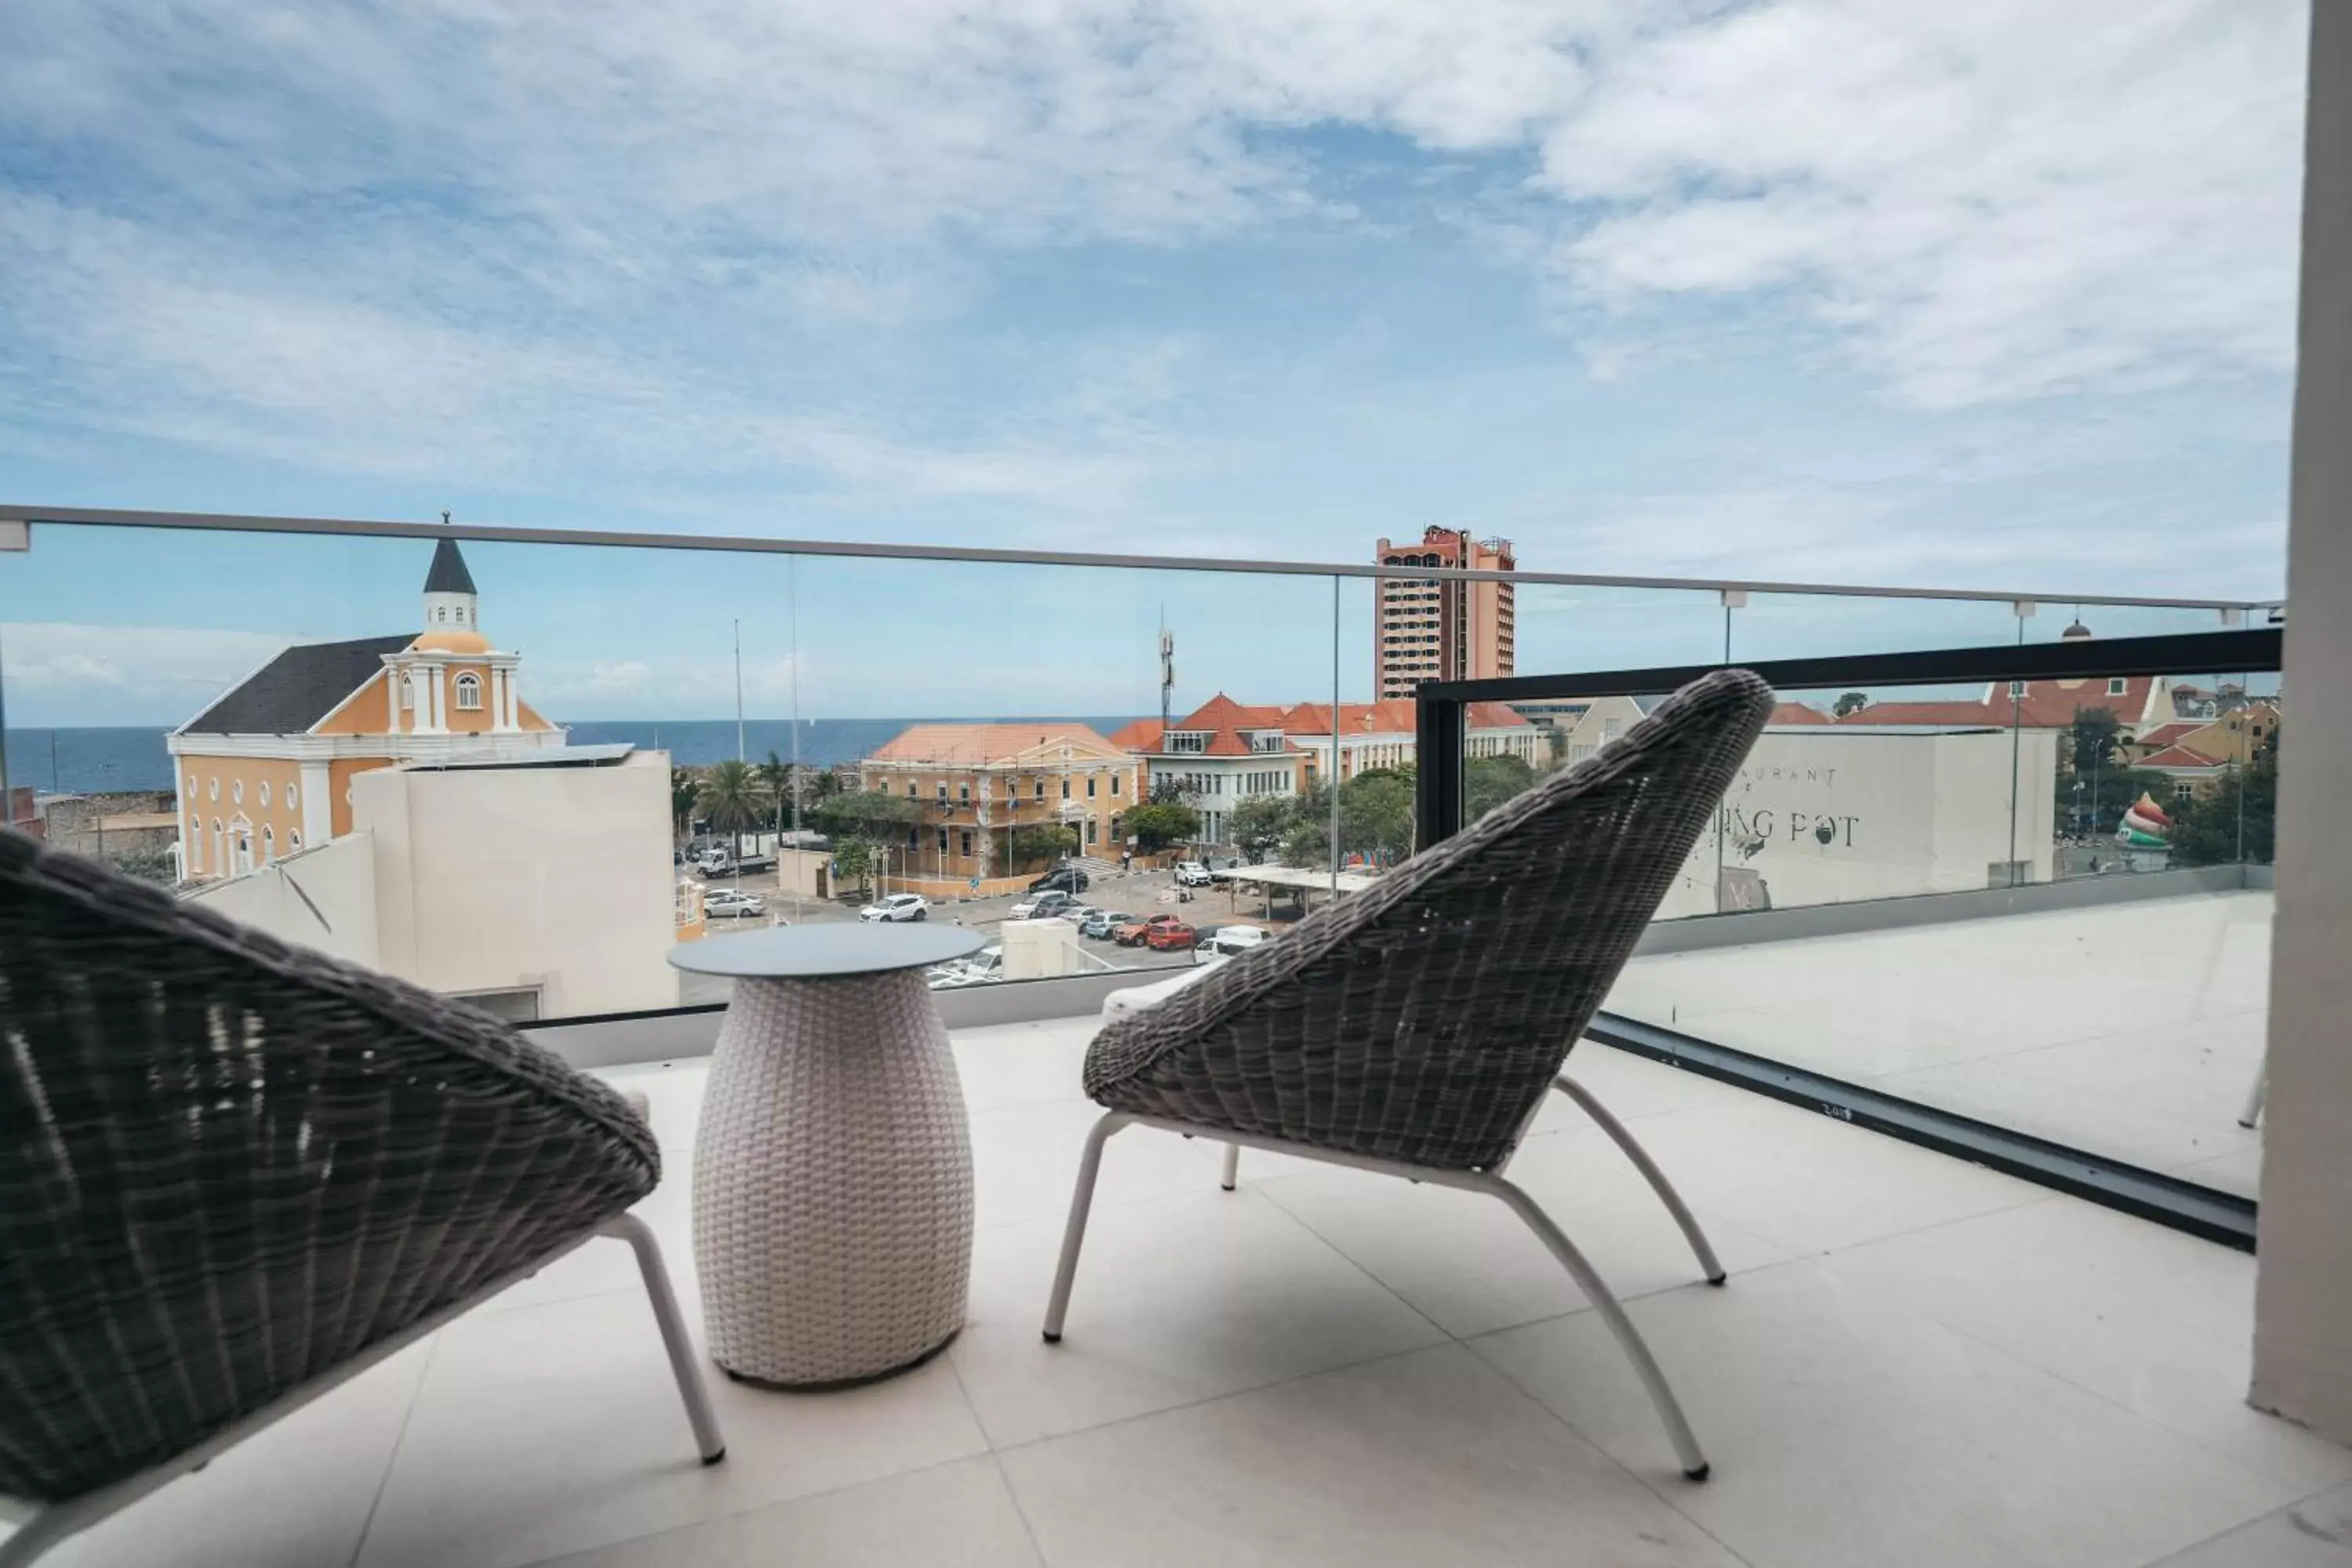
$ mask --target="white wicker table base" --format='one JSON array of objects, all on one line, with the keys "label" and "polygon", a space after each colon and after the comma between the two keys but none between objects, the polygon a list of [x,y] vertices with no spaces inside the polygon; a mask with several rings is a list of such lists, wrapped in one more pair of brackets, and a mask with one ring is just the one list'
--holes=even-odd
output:
[{"label": "white wicker table base", "polygon": [[940,1351],[962,1326],[966,1307],[973,1216],[971,1160],[961,1091],[950,1045],[919,969],[835,978],[738,979],[709,1070],[695,1148],[694,1240],[709,1353],[737,1377],[794,1387],[865,1381],[912,1367]]}]

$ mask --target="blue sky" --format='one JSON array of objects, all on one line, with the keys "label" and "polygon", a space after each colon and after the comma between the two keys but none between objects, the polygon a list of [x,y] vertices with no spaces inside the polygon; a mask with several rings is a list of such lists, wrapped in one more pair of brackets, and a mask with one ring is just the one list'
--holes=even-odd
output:
[{"label": "blue sky", "polygon": [[[509,523],[1362,561],[1375,538],[1439,523],[1511,537],[1529,568],[2210,596],[2281,591],[2305,7],[2269,0],[1978,4],[1226,3],[831,5],[759,0],[435,0],[159,7],[100,1],[11,9],[0,43],[0,501],[506,521]],[[811,712],[1112,710],[1156,707],[1150,638],[1163,605],[1181,638],[1179,700],[1326,696],[1331,684],[1328,584],[811,563],[801,573],[799,673]],[[413,616],[415,548],[52,534],[0,569],[0,665],[12,723],[174,721],[285,639],[398,630]],[[779,561],[512,549],[477,555],[488,630],[526,653],[526,687],[561,718],[729,711],[728,622],[742,617],[754,710],[782,711],[795,654]],[[1523,664],[1640,664],[1720,651],[1713,604],[1546,589],[1527,597]],[[1814,604],[1755,607],[1754,655],[2004,637],[2002,613]],[[1369,604],[1360,584],[1342,606],[1342,690],[1368,685]]]}]

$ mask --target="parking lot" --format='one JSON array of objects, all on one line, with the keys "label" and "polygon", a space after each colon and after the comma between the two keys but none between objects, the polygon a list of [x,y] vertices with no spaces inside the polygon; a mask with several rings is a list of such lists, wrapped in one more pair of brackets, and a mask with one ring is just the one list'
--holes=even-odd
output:
[{"label": "parking lot", "polygon": [[[1213,929],[1230,924],[1264,925],[1263,905],[1244,897],[1237,904],[1223,887],[1192,889],[1190,900],[1181,900],[1170,871],[1139,871],[1097,876],[1077,901],[1144,918],[1163,913],[1177,915],[1206,936]],[[709,879],[709,891],[738,887],[762,900],[763,912],[756,916],[712,918],[707,924],[711,935],[758,929],[775,921],[799,924],[856,921],[864,901],[798,900],[779,891],[774,872]],[[1011,908],[1027,896],[1016,894],[992,898],[932,901],[929,920],[973,927],[992,942],[992,929],[1010,917]],[[1111,968],[1156,969],[1183,966],[1194,962],[1192,952],[1120,946],[1110,940],[1081,940],[1081,949]],[[681,973],[681,1005],[725,1002],[730,983],[719,977]]]}]

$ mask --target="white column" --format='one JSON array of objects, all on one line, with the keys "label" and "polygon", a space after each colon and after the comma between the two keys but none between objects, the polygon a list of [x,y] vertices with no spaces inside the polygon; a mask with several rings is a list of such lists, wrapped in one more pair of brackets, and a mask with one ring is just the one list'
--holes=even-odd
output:
[{"label": "white column", "polygon": [[331,837],[332,805],[331,767],[326,761],[306,762],[300,764],[299,786],[302,837],[305,847],[326,843]]},{"label": "white column", "polygon": [[2340,1442],[2352,1440],[2352,1227],[2346,1216],[2352,1182],[2352,1060],[2343,1026],[2352,1010],[2352,847],[2336,821],[2352,752],[2352,446],[2342,434],[2352,422],[2352,5],[2313,5],[2303,215],[2298,374],[2293,428],[2288,554],[2291,609],[2284,683],[2294,699],[2293,731],[2281,747],[2277,846],[2276,889],[2268,1046],[2269,1089],[2260,1205],[2252,1403]]}]

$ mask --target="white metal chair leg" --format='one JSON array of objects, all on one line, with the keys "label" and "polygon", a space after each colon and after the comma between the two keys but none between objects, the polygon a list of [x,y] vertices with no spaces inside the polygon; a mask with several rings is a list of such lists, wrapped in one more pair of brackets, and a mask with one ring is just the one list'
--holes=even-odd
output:
[{"label": "white metal chair leg", "polygon": [[2259,1127],[2265,1107],[2267,1080],[2267,1059],[2266,1055],[2256,1072],[2238,1124],[2250,1130]]},{"label": "white metal chair leg", "polygon": [[599,1228],[604,1234],[626,1240],[635,1251],[678,1388],[685,1403],[703,1464],[711,1466],[725,1458],[725,1442],[691,1341],[667,1272],[657,1240],[645,1222],[630,1213],[614,1216]]},{"label": "white metal chair leg", "polygon": [[1131,1118],[1121,1112],[1108,1112],[1097,1121],[1088,1133],[1066,1226],[1066,1233],[1042,1337],[1049,1343],[1059,1343],[1079,1253],[1084,1238],[1105,1142],[1129,1123]]},{"label": "white metal chair leg", "polygon": [[1720,1288],[1727,1277],[1701,1226],[1664,1173],[1625,1126],[1583,1086],[1564,1074],[1556,1077],[1553,1087],[1571,1099],[1615,1142],[1649,1183],[1679,1226],[1695,1252],[1707,1283]]},{"label": "white metal chair leg", "polygon": [[1685,1476],[1693,1481],[1705,1481],[1710,1467],[1663,1372],[1623,1309],[1591,1266],[1540,1206],[1517,1186],[1500,1177],[1488,1177],[1479,1184],[1505,1201],[1538,1237],[1576,1281],[1609,1327],[1649,1393],[1679,1458]]},{"label": "white metal chair leg", "polygon": [[77,1510],[72,1503],[40,1509],[24,1521],[11,1535],[0,1542],[0,1568],[23,1568],[97,1520],[85,1510]]},{"label": "white metal chair leg", "polygon": [[1240,1145],[1229,1142],[1224,1149],[1221,1184],[1223,1190],[1229,1192],[1236,1190],[1237,1185]]}]

